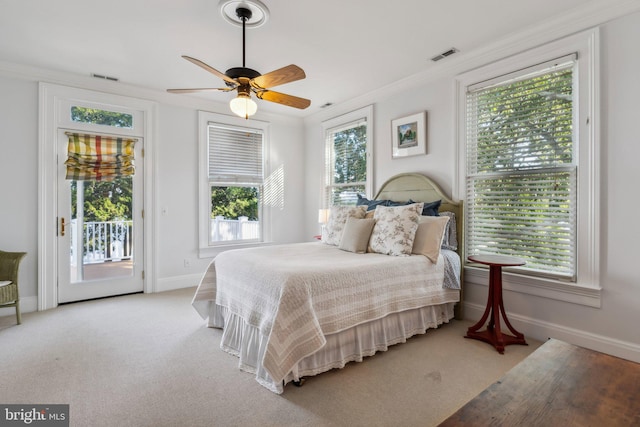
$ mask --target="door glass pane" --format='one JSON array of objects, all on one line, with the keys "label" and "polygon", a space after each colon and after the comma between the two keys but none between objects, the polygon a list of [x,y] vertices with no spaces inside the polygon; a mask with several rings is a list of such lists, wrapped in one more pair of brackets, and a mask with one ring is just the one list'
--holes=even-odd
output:
[{"label": "door glass pane", "polygon": [[121,177],[110,181],[69,181],[71,188],[71,222],[70,226],[71,238],[70,258],[71,274],[71,283],[119,277],[130,277],[133,273],[133,205],[132,195],[133,177]]},{"label": "door glass pane", "polygon": [[133,128],[133,115],[119,112],[76,106],[71,106],[71,120],[77,122],[88,123],[129,129]]}]

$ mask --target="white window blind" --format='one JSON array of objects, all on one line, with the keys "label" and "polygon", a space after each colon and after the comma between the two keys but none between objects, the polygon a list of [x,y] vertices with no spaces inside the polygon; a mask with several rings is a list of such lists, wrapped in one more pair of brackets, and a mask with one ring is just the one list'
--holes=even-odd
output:
[{"label": "white window blind", "polygon": [[577,158],[574,140],[574,80],[575,58],[570,56],[495,79],[468,87],[466,113],[467,135],[466,205],[467,213],[466,248],[468,254],[486,253],[518,256],[528,261],[522,272],[576,280]]},{"label": "white window blind", "polygon": [[263,134],[261,130],[236,128],[216,123],[208,123],[208,146],[209,168],[208,174],[210,182],[246,184],[261,184],[263,180]]},{"label": "white window blind", "polygon": [[327,183],[325,197],[325,206],[340,205],[356,205],[357,195],[366,193],[367,170],[367,119],[363,118],[326,130],[326,171]]}]

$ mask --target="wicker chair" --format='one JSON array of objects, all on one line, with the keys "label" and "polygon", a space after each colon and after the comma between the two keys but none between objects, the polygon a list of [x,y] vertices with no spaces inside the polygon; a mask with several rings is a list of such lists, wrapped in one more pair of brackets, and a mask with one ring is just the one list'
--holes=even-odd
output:
[{"label": "wicker chair", "polygon": [[27,254],[23,252],[10,252],[0,251],[0,308],[9,307],[15,307],[16,311],[17,324],[21,324],[21,315],[19,307],[19,299],[18,274],[20,261]]}]

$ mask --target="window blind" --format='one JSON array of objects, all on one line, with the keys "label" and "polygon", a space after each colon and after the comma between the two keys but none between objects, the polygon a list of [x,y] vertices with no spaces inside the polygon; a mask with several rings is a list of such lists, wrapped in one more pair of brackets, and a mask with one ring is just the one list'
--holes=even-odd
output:
[{"label": "window blind", "polygon": [[367,175],[366,165],[367,143],[366,137],[367,125],[366,117],[326,130],[326,145],[327,149],[326,156],[326,174],[328,178],[325,206],[340,205],[355,205],[358,194],[365,194]]},{"label": "window blind", "polygon": [[554,61],[545,67],[523,70],[513,75],[470,86],[467,92],[467,144],[466,199],[467,219],[466,242],[468,254],[487,253],[517,256],[526,259],[527,265],[523,269],[529,273],[547,275],[575,280],[576,263],[577,165],[573,133],[573,103],[574,59]]},{"label": "window blind", "polygon": [[254,129],[235,128],[211,122],[208,127],[208,137],[209,181],[218,183],[257,184],[263,184],[263,135],[262,131]]}]

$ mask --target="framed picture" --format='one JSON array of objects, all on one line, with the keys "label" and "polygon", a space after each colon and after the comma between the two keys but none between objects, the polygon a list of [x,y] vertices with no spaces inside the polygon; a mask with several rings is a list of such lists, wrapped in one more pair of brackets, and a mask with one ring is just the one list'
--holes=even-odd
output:
[{"label": "framed picture", "polygon": [[398,158],[426,154],[426,112],[422,112],[392,121],[392,158]]}]

